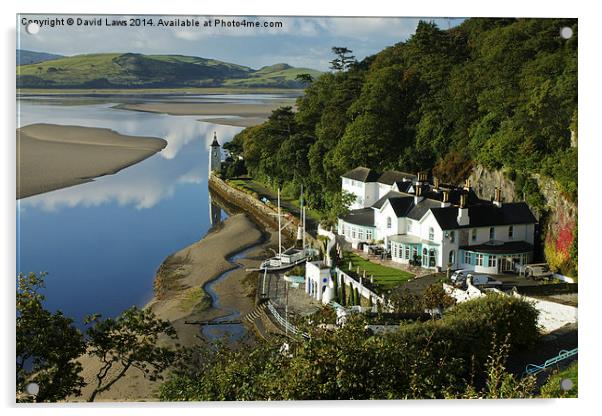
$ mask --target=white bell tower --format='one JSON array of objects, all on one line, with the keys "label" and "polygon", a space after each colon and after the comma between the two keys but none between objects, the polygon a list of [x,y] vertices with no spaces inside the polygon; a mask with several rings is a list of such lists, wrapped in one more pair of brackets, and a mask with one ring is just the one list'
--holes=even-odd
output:
[{"label": "white bell tower", "polygon": [[221,147],[217,140],[216,132],[214,132],[214,136],[212,144],[210,146],[209,172],[218,171],[218,173],[221,169]]}]

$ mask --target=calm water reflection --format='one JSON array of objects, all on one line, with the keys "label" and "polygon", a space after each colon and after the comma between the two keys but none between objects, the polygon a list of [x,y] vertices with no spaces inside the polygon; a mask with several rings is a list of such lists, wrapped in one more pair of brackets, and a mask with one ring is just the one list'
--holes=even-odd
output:
[{"label": "calm water reflection", "polygon": [[21,272],[48,271],[46,294],[49,308],[61,310],[79,320],[88,313],[96,312],[113,317],[132,304],[143,305],[152,297],[152,283],[155,271],[165,257],[202,237],[211,226],[211,220],[216,221],[226,214],[211,209],[207,190],[208,148],[215,130],[222,145],[242,128],[216,125],[197,121],[201,117],[173,116],[113,109],[111,103],[74,106],[59,106],[42,101],[20,100],[18,125],[22,126],[38,122],[110,128],[124,134],[163,137],[168,141],[167,147],[160,153],[115,175],[105,176],[93,182],[20,200],[18,204],[17,249],[17,270]]}]

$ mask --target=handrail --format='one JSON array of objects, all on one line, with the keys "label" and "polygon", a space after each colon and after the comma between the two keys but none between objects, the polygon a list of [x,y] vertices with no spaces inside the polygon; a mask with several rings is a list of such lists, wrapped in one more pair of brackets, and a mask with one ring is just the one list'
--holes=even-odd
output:
[{"label": "handrail", "polygon": [[525,369],[525,373],[528,375],[534,375],[538,374],[543,371],[548,367],[555,364],[567,359],[573,356],[578,354],[578,348],[575,348],[571,350],[561,350],[558,355],[545,361],[542,365],[532,364],[528,364]]},{"label": "handrail", "polygon": [[295,335],[299,335],[304,338],[309,339],[309,335],[301,332],[293,325],[284,318],[279,313],[274,306],[271,301],[268,301],[267,306],[269,310],[274,317],[278,323],[284,327],[286,331],[293,333]]}]

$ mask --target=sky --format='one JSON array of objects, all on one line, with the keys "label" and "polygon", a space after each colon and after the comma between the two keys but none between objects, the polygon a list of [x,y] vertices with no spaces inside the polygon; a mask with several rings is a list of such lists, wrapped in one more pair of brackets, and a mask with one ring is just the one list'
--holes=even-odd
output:
[{"label": "sky", "polygon": [[[172,21],[178,16],[136,16],[153,20],[153,26],[107,26],[105,21],[122,20],[128,21],[133,17],[97,15],[19,15],[17,24],[18,28],[17,48],[70,56],[78,54],[112,52],[124,53],[128,52],[150,54],[180,54],[220,60],[256,68],[283,62],[298,67],[328,70],[332,46],[344,46],[352,50],[358,61],[378,52],[386,47],[405,40],[413,34],[420,20],[435,21],[443,30],[460,24],[464,19],[429,18],[361,17],[279,17],[275,16],[251,17],[180,16],[179,19],[197,20],[201,27],[181,27],[158,26],[159,20]],[[213,26],[216,19],[227,22],[232,20],[264,23],[281,22],[281,27],[263,28]],[[84,19],[100,18],[103,26],[86,26],[77,24],[77,17]],[[40,31],[36,34],[27,33],[25,26],[30,19],[40,21]],[[50,27],[44,19],[62,19],[65,24]],[[70,26],[66,24],[68,18],[73,18],[75,23]],[[213,22],[211,27],[203,27],[205,21]]]}]

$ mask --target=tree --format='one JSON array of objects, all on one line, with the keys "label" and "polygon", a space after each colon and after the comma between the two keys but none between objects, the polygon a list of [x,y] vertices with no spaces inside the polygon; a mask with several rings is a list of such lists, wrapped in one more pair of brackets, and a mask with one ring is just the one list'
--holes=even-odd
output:
[{"label": "tree", "polygon": [[[75,359],[85,352],[85,345],[82,333],[75,327],[71,318],[65,316],[59,311],[52,313],[45,309],[43,303],[45,298],[40,292],[44,287],[45,272],[38,275],[31,273],[26,276],[19,273],[17,280],[16,303],[17,310],[16,327],[16,351],[17,401],[56,402],[72,395],[78,395],[85,384],[80,374],[81,366]],[[29,383],[36,383],[39,387],[39,393],[34,397],[22,394]]]},{"label": "tree", "polygon": [[333,194],[327,195],[326,205],[327,209],[327,218],[330,223],[335,224],[338,218],[348,213],[349,211],[349,206],[354,202],[356,197],[354,194],[344,190]]},{"label": "tree", "polygon": [[308,85],[312,83],[314,79],[312,75],[308,73],[303,73],[296,75],[295,80],[300,82],[306,85]]},{"label": "tree", "polygon": [[[131,307],[116,319],[110,318],[101,320],[99,315],[88,316],[87,323],[94,324],[87,330],[88,344],[88,353],[101,361],[101,367],[96,376],[96,385],[88,399],[91,403],[98,394],[108,390],[117,381],[123,377],[130,368],[135,368],[141,371],[143,375],[151,380],[162,379],[161,372],[168,368],[175,358],[175,352],[166,347],[158,345],[160,334],[172,339],[177,339],[175,330],[169,322],[157,319],[152,311],[135,307]],[[111,375],[109,370],[117,369],[116,375]]]},{"label": "tree", "polygon": [[352,64],[356,62],[355,56],[351,55],[352,51],[345,47],[332,47],[332,51],[337,57],[331,61],[331,66],[330,68],[336,71],[345,71],[349,69]]}]

